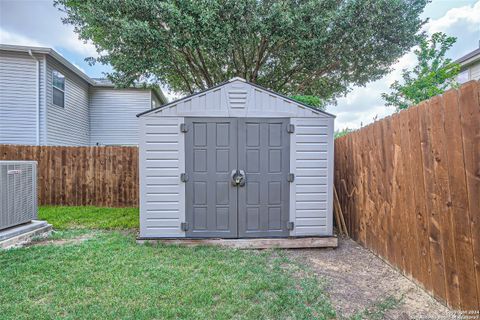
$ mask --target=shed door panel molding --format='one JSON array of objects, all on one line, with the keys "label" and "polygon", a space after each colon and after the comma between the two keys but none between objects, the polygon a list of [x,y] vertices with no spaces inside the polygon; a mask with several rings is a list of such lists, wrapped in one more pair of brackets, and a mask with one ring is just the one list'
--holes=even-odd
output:
[{"label": "shed door panel molding", "polygon": [[231,171],[237,167],[237,121],[229,118],[215,119],[203,119],[185,118],[188,130],[186,134],[186,172],[187,176],[186,187],[186,214],[187,228],[186,233],[187,237],[213,237],[232,238],[237,237],[237,189],[231,185]]},{"label": "shed door panel molding", "polygon": [[239,155],[238,166],[246,172],[246,185],[238,189],[239,197],[239,216],[239,237],[289,236],[287,225],[289,218],[289,184],[288,180],[289,166],[289,136],[287,130],[289,119],[261,119],[250,118],[246,119],[239,119],[238,132],[238,143]]},{"label": "shed door panel molding", "polygon": [[237,238],[275,236],[289,236],[287,225],[289,217],[289,184],[288,180],[289,166],[289,137],[287,131],[289,119],[223,118],[185,118],[187,129],[185,149],[187,182],[186,180],[186,237],[210,237]]}]

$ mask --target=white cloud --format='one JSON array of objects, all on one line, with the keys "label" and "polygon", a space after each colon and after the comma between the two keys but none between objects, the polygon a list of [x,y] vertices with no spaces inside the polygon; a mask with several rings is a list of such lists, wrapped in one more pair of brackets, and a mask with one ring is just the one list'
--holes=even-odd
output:
[{"label": "white cloud", "polygon": [[0,27],[3,33],[0,42],[10,44],[26,44],[34,46],[40,45],[58,49],[62,48],[86,57],[92,56],[97,57],[98,55],[93,44],[90,42],[86,43],[79,39],[72,26],[63,24],[61,19],[65,14],[54,7],[52,1],[34,1],[0,0]]},{"label": "white cloud", "polygon": [[5,30],[0,27],[0,43],[5,44],[19,45],[26,46],[48,47],[49,45],[45,44],[33,39],[26,37],[22,35],[11,32]]},{"label": "white cloud", "polygon": [[480,2],[478,2],[472,6],[465,6],[451,9],[442,17],[436,20],[432,20],[425,26],[428,33],[432,34],[433,33],[448,30],[455,30],[460,27],[468,29],[470,31],[479,33],[480,15]]},{"label": "white cloud", "polygon": [[[356,87],[345,97],[338,100],[337,106],[329,106],[326,110],[337,115],[336,124],[336,128],[341,129],[348,127],[351,128],[357,128],[372,122],[375,117],[381,118],[391,114],[395,111],[393,107],[385,107],[381,94],[385,92],[389,92],[389,86],[396,80],[401,80],[401,73],[402,69],[411,69],[416,63],[416,58],[412,51],[401,57],[397,63],[392,67],[393,71],[381,79],[374,82],[370,83],[364,87]],[[469,52],[477,48],[480,37],[480,0],[474,4],[450,9],[442,16],[436,19],[432,19],[424,26],[424,30],[429,34],[437,32],[444,32],[449,35],[457,37],[457,41],[448,54],[452,59],[456,59]]]},{"label": "white cloud", "polygon": [[77,35],[73,31],[69,34],[65,33],[64,38],[62,42],[63,46],[64,46],[70,50],[75,51],[81,54],[91,57],[98,57],[98,54],[95,47],[91,41],[86,42],[82,40],[78,39]]}]

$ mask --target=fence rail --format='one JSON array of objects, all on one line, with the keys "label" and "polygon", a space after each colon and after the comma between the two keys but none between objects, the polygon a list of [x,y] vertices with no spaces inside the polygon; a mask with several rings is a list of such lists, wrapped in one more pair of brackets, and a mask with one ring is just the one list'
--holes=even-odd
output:
[{"label": "fence rail", "polygon": [[480,310],[480,82],[469,82],[457,90],[453,90],[370,125],[335,141],[335,183],[350,234],[353,238],[385,259],[421,284],[435,296],[455,309]]},{"label": "fence rail", "polygon": [[40,205],[90,205],[112,207],[138,206],[138,147],[75,147],[53,146],[34,146],[0,145],[0,160],[38,160],[38,200]]}]

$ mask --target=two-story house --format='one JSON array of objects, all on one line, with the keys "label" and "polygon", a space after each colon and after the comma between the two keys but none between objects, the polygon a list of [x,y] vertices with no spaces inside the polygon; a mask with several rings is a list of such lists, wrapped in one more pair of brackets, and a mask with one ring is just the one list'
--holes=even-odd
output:
[{"label": "two-story house", "polygon": [[118,90],[110,81],[91,78],[76,67],[51,48],[18,46],[0,44],[0,144],[47,145],[64,145],[77,146],[100,145],[138,145],[139,123],[136,114],[150,108],[165,104],[167,100],[159,88],[132,87]]}]

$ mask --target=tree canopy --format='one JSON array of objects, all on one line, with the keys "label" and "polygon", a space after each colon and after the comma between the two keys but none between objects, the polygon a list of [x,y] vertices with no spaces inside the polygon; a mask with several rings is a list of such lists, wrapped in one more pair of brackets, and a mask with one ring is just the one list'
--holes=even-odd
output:
[{"label": "tree canopy", "polygon": [[311,95],[294,95],[289,97],[297,101],[318,109],[324,110],[325,109],[325,105],[324,101],[317,96]]},{"label": "tree canopy", "polygon": [[447,58],[446,53],[452,46],[456,42],[456,38],[448,36],[443,33],[439,32],[433,34],[430,39],[423,39],[418,48],[414,52],[417,58],[417,64],[411,72],[405,69],[402,72],[403,83],[396,81],[390,86],[391,94],[383,93],[382,96],[386,102],[387,106],[395,106],[398,110],[407,108],[442,93],[446,90],[457,86],[456,78],[460,71],[460,65]]},{"label": "tree canopy", "polygon": [[95,60],[111,64],[115,70],[109,76],[117,85],[126,86],[140,79],[153,79],[179,93],[191,93],[202,90],[237,76],[287,95],[314,95],[325,101],[345,94],[352,85],[363,85],[386,74],[393,63],[419,41],[422,35],[417,33],[425,22],[419,17],[428,0],[189,0],[185,1],[165,0],[54,0],[55,6],[67,13],[63,23],[72,24],[82,40],[92,40],[101,56]]}]

